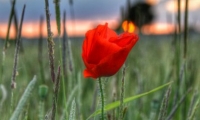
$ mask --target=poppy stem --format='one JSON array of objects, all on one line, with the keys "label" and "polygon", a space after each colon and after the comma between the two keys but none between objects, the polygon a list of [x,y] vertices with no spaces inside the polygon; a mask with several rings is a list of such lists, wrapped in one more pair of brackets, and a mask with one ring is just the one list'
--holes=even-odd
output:
[{"label": "poppy stem", "polygon": [[102,82],[100,77],[99,79],[98,82],[99,83],[99,87],[101,100],[101,120],[104,120],[104,94]]},{"label": "poppy stem", "polygon": [[125,92],[124,94],[125,82],[125,74],[126,66],[124,65],[122,73],[123,74],[122,78],[121,87],[121,91],[120,104],[120,109],[119,113],[120,117],[120,120],[123,120],[124,114],[124,96]]}]

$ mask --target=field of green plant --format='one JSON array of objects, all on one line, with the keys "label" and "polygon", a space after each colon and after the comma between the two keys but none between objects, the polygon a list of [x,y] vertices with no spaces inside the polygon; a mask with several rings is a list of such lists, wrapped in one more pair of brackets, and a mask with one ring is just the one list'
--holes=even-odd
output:
[{"label": "field of green plant", "polygon": [[[200,58],[198,51],[198,45],[200,42],[197,35],[188,41],[188,50],[186,62],[182,57],[183,55],[182,44],[180,41],[180,59],[177,58],[176,49],[172,36],[142,36],[141,34],[140,39],[130,53],[125,63],[125,67],[123,66],[116,75],[103,79],[105,98],[105,105],[121,99],[122,78],[124,78],[124,99],[130,97],[138,95],[146,92],[150,92],[129,102],[124,102],[122,109],[119,107],[106,111],[105,115],[108,120],[118,120],[120,115],[123,114],[125,120],[130,120],[134,119],[139,120],[155,120],[157,119],[162,120],[175,119],[173,120],[196,119],[200,118],[198,105],[199,103],[199,94],[198,90],[200,75],[199,77]],[[12,89],[11,87],[11,83],[14,61],[15,46],[14,42],[10,42],[10,47],[7,48],[3,66],[3,71],[1,75],[0,110],[1,119],[4,120],[10,119],[14,112],[19,111],[19,120],[34,120],[38,119],[42,120],[47,115],[46,119],[50,119],[53,104],[54,94],[54,84],[51,79],[51,75],[49,66],[48,49],[46,40],[42,39],[42,48],[39,49],[38,40],[23,40],[23,52],[21,48],[18,56],[18,60],[16,82],[16,88]],[[93,113],[100,108],[100,101],[98,85],[98,81],[93,79],[84,79],[82,73],[85,68],[81,57],[82,47],[82,42],[83,38],[73,39],[72,37],[67,47],[65,67],[67,69],[64,74],[61,62],[60,55],[59,41],[55,39],[55,71],[57,75],[57,65],[61,66],[59,90],[57,94],[57,101],[56,120],[67,119],[85,120]],[[171,84],[164,87],[151,93],[150,90],[154,89],[169,82],[173,81]],[[28,85],[35,75],[36,76],[32,88],[27,88]],[[23,93],[27,90],[29,93],[25,96],[27,100],[21,101]],[[22,105],[20,109],[16,109],[20,101]],[[99,115],[95,115],[96,120],[100,119]],[[4,46],[1,43],[1,48]],[[123,69],[125,73],[123,76]],[[2,63],[2,58],[0,62]]]},{"label": "field of green plant", "polygon": [[[85,37],[75,38],[68,38],[66,35],[66,27],[63,28],[64,34],[61,34],[61,22],[59,0],[54,0],[55,8],[58,36],[53,36],[51,32],[50,16],[48,0],[45,0],[45,6],[47,30],[48,36],[44,39],[41,33],[40,38],[34,39],[29,39],[21,38],[21,30],[23,27],[23,21],[25,4],[22,12],[19,27],[17,24],[15,12],[14,8],[15,4],[15,0],[13,0],[11,11],[8,23],[7,37],[0,41],[1,54],[0,61],[0,119],[3,120],[91,120],[197,120],[200,118],[199,111],[199,91],[200,69],[199,40],[200,36],[198,33],[188,32],[187,23],[188,16],[187,11],[188,0],[186,0],[184,26],[184,31],[181,31],[180,16],[180,0],[178,2],[177,27],[173,35],[159,36],[143,35],[139,33],[139,40],[129,54],[124,64],[121,68],[115,75],[108,77],[101,77],[101,79],[83,78],[83,72],[85,68],[82,58],[82,44]],[[9,35],[11,20],[14,19],[17,33],[15,40],[10,40]],[[65,13],[63,23],[66,24],[65,17]]]}]

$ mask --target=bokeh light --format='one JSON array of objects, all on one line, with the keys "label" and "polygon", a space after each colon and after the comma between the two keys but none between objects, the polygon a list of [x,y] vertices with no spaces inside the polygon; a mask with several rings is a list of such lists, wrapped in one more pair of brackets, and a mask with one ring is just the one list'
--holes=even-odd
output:
[{"label": "bokeh light", "polygon": [[125,20],[122,24],[122,29],[127,32],[132,33],[136,31],[136,27],[133,22]]}]

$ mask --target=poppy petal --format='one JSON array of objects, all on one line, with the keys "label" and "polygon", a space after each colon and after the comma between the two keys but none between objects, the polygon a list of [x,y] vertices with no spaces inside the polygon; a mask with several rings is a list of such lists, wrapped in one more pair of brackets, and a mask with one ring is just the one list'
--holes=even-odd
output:
[{"label": "poppy petal", "polygon": [[108,28],[108,24],[107,23],[104,25],[100,25],[96,28],[87,32],[86,37],[83,42],[83,47],[82,58],[86,67],[86,68],[83,73],[84,77],[89,77],[96,78],[104,76],[110,76],[115,74],[120,68],[124,63],[130,51],[139,39],[138,36],[133,33],[124,33],[118,36],[117,35],[114,31]]}]

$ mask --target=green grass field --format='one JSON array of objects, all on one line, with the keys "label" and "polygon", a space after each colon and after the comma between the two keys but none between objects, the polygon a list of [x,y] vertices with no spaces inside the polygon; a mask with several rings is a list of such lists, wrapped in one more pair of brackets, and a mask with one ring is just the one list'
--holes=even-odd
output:
[{"label": "green grass field", "polygon": [[[200,42],[198,39],[200,35],[189,36],[187,58],[185,62],[183,58],[183,41],[180,42],[180,55],[177,59],[176,47],[173,41],[173,36],[145,36],[141,35],[140,39],[130,53],[126,61],[125,78],[125,85],[124,98],[134,96],[151,90],[172,81],[171,87],[166,87],[155,92],[129,102],[124,104],[123,110],[124,116],[124,120],[168,120],[170,116],[174,120],[193,120],[200,118],[198,105],[199,103],[199,94],[198,89],[200,77],[199,73],[200,63],[199,46]],[[41,71],[41,65],[38,60],[38,53],[41,53],[38,49],[38,40],[23,40],[23,51],[20,52],[18,61],[16,81],[16,89],[10,89],[12,75],[15,46],[14,42],[10,42],[10,47],[6,50],[5,59],[3,67],[3,71],[0,78],[0,85],[5,87],[4,93],[0,88],[0,112],[1,120],[9,120],[28,84],[33,78],[34,75],[36,75],[37,82],[31,93],[28,97],[29,97],[25,105],[20,111],[19,120],[31,120],[44,119],[44,116],[49,114],[52,107],[54,94],[53,89],[54,86],[51,80],[51,76],[49,66],[47,43],[44,38],[42,49],[42,56],[41,58],[43,68]],[[61,120],[65,115],[67,119],[84,120],[87,118],[96,110],[100,108],[98,87],[97,80],[83,78],[82,72],[85,68],[81,58],[82,46],[81,47],[83,38],[75,39],[71,38],[71,52],[66,54],[66,64],[67,72],[62,74],[62,67],[58,40],[55,40],[55,72],[57,75],[57,66],[61,64],[60,88],[59,88],[57,105],[56,120]],[[122,67],[116,75],[103,79],[105,95],[105,103],[108,104],[120,99],[122,74]],[[118,107],[108,111],[105,116],[109,120],[118,120],[121,112]],[[98,115],[94,117],[97,120],[101,118]],[[3,48],[4,41],[1,41],[1,48]],[[41,85],[43,88],[43,93],[39,92],[41,89]],[[72,71],[68,68],[72,64]],[[2,53],[0,61],[2,64]],[[47,95],[44,91],[48,89]]]}]

